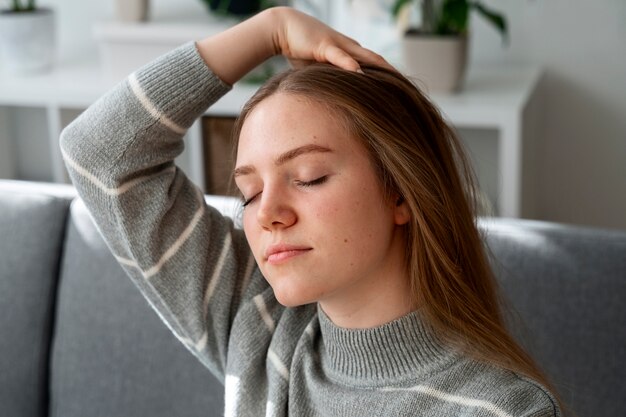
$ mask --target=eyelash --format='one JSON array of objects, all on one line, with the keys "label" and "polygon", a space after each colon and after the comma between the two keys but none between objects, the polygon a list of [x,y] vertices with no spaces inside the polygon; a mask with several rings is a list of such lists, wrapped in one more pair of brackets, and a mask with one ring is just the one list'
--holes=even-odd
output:
[{"label": "eyelash", "polygon": [[[295,184],[300,187],[308,187],[320,185],[326,182],[328,178],[328,176],[323,176],[321,177],[311,181],[295,181]],[[244,208],[254,201],[256,198],[260,193],[259,193],[255,195],[242,203],[242,207],[244,207]]]},{"label": "eyelash", "polygon": [[243,209],[244,208],[250,204],[255,199],[258,194],[254,196],[247,200],[244,200],[242,204]]},{"label": "eyelash", "polygon": [[295,181],[296,185],[304,187],[319,185],[323,184],[328,178],[328,176],[323,176],[321,177],[311,181],[306,182],[300,181]]}]

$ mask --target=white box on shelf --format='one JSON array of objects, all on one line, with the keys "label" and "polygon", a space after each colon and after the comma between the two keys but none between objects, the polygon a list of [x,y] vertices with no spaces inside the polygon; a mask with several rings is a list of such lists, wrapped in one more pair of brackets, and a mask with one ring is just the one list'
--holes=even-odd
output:
[{"label": "white box on shelf", "polygon": [[200,39],[223,31],[232,26],[236,22],[228,19],[220,19],[210,16],[200,21],[186,22],[169,21],[157,22],[126,22],[114,21],[97,23],[93,28],[93,34],[99,46],[99,53],[104,74],[116,80],[121,80],[138,68],[165,53],[187,42]]}]

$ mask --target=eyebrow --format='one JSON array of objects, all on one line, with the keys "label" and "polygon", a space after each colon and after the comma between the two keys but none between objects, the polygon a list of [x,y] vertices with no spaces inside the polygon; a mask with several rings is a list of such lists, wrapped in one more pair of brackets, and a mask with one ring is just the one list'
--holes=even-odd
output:
[{"label": "eyebrow", "polygon": [[[274,165],[279,166],[304,154],[315,153],[320,153],[333,152],[329,148],[314,144],[308,144],[292,149],[281,154],[274,161]],[[241,176],[251,174],[257,170],[251,165],[245,165],[237,168],[233,171],[234,178]]]}]

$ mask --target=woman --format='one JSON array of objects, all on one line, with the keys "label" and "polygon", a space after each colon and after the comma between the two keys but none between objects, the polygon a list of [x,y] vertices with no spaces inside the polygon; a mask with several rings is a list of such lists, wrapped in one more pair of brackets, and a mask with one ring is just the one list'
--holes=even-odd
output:
[{"label": "woman", "polygon": [[[456,166],[465,167],[457,141],[434,107],[407,81],[380,57],[310,17],[285,7],[265,11],[219,35],[183,46],[139,70],[86,111],[62,134],[61,147],[70,175],[115,256],[177,337],[225,384],[226,416],[336,416],[387,415],[558,416],[561,412],[542,375],[504,329],[498,308],[493,281],[474,222],[467,191]],[[205,204],[202,193],[175,167],[173,160],[182,150],[183,132],[234,83],[266,58],[281,53],[300,69],[282,74],[265,85],[243,109],[235,134],[238,140],[235,179],[244,199],[243,233]]]}]

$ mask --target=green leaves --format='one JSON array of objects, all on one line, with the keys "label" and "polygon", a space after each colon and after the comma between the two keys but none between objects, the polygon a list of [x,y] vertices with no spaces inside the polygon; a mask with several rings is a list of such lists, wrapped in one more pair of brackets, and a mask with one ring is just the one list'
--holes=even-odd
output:
[{"label": "green leaves", "polygon": [[[428,0],[397,0],[393,3],[392,10],[393,17],[397,19],[400,11],[409,4],[413,4],[416,7],[422,7],[422,24],[421,33],[430,33],[438,35],[463,35],[467,33],[469,22],[469,14],[471,10],[475,10],[499,31],[506,43],[508,39],[507,22],[503,15],[485,6],[480,1],[460,0],[442,0],[439,10],[432,10],[434,3]],[[428,18],[433,20],[427,22]]]},{"label": "green leaves", "polygon": [[413,2],[413,0],[396,0],[393,5],[392,8],[392,15],[397,19],[401,9],[406,5]]},{"label": "green leaves", "polygon": [[10,10],[13,12],[30,12],[35,10],[36,9],[35,0],[28,0],[25,5],[21,0],[12,0]]},{"label": "green leaves", "polygon": [[506,20],[504,16],[494,11],[489,9],[483,5],[479,2],[471,2],[471,6],[490,23],[495,26],[502,36],[505,43],[508,42],[508,37],[507,24]]},{"label": "green leaves", "polygon": [[276,5],[275,1],[271,0],[202,0],[211,12],[222,16],[242,18],[246,18],[262,10]]},{"label": "green leaves", "polygon": [[454,35],[459,34],[463,35],[467,32],[470,4],[465,0],[444,0],[436,27],[436,34],[441,35]]}]

